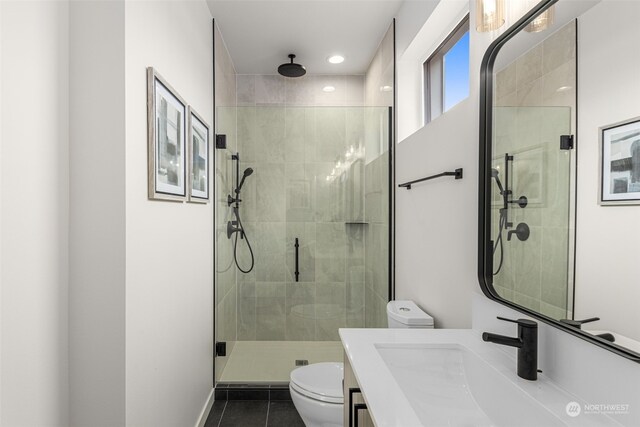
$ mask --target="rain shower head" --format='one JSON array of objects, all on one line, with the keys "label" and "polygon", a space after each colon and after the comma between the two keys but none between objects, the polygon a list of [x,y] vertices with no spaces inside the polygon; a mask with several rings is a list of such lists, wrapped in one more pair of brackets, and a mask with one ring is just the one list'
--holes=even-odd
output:
[{"label": "rain shower head", "polygon": [[290,77],[292,78],[304,76],[306,73],[305,67],[299,64],[292,62],[297,55],[291,54],[287,55],[290,59],[290,63],[284,63],[278,67],[278,73],[286,77]]}]

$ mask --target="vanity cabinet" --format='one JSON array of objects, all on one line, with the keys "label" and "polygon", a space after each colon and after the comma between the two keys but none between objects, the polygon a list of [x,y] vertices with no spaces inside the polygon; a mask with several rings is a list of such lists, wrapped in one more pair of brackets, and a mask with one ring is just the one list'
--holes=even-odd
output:
[{"label": "vanity cabinet", "polygon": [[374,427],[375,425],[367,409],[365,399],[355,376],[346,353],[344,355],[344,377],[343,384],[344,406],[344,427]]}]

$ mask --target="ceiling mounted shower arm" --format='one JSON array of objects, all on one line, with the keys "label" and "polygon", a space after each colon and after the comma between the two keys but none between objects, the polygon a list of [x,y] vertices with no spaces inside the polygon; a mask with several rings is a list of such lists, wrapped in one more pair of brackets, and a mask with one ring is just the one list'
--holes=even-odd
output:
[{"label": "ceiling mounted shower arm", "polygon": [[304,66],[293,62],[296,56],[295,54],[289,54],[290,62],[282,64],[278,68],[278,72],[281,76],[292,78],[301,77],[306,74],[306,70]]}]

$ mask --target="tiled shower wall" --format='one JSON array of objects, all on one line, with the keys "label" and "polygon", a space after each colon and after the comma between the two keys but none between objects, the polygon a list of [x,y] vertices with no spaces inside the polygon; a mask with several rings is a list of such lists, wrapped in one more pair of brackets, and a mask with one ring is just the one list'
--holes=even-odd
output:
[{"label": "tiled shower wall", "polygon": [[[365,172],[365,220],[367,224],[365,231],[365,246],[366,250],[365,263],[365,327],[382,328],[387,327],[386,306],[389,300],[389,173],[389,153],[387,149],[378,157],[366,165]],[[388,109],[383,109],[383,113],[387,113]]]},{"label": "tiled shower wall", "polygon": [[542,42],[497,72],[495,94],[496,106],[520,107],[531,106],[539,107],[546,106],[564,106],[572,108],[572,112],[575,116],[576,76],[576,22],[572,21],[551,35]]},{"label": "tiled shower wall", "polygon": [[365,219],[368,224],[364,230],[366,251],[365,258],[365,327],[387,327],[386,306],[389,299],[390,278],[389,273],[390,262],[389,227],[390,205],[389,193],[390,179],[389,156],[390,143],[380,138],[387,138],[392,129],[380,132],[379,129],[389,125],[389,109],[394,103],[394,29],[393,24],[388,30],[378,48],[365,76],[365,106],[378,108],[365,108],[365,130],[366,161],[365,172]]},{"label": "tiled shower wall", "polygon": [[[238,273],[237,331],[239,340],[338,340],[338,327],[364,327],[364,226],[363,192],[364,90],[364,76],[307,76],[293,80],[275,75],[239,75],[237,85],[238,98],[237,119],[238,150],[241,161],[241,171],[250,166],[255,172],[247,180],[242,192],[241,216],[255,255],[255,268],[248,274]],[[300,282],[294,280],[294,240],[297,236],[300,244]],[[244,242],[240,241],[238,254],[241,266],[246,269],[251,261]],[[329,85],[336,87],[334,92],[323,92],[322,88]],[[218,245],[228,244],[225,237]]]},{"label": "tiled shower wall", "polygon": [[[572,255],[570,245],[571,151],[559,151],[559,135],[575,133],[576,48],[576,24],[571,22],[498,72],[496,78],[496,126],[494,130],[494,167],[505,163],[501,159],[505,153],[515,154],[512,170],[513,199],[526,194],[531,202],[526,208],[510,207],[509,211],[514,225],[524,221],[530,226],[531,236],[526,242],[515,239],[507,243],[505,231],[505,256],[502,270],[495,276],[494,284],[500,295],[507,299],[557,319],[566,318],[570,312]],[[499,202],[494,200],[492,230],[497,230]],[[497,252],[494,261],[496,269],[499,257]]]}]

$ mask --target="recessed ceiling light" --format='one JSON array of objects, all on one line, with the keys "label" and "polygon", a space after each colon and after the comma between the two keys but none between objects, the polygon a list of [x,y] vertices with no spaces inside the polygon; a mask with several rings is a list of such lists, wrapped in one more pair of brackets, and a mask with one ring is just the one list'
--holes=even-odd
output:
[{"label": "recessed ceiling light", "polygon": [[339,55],[334,55],[327,58],[327,61],[332,64],[339,64],[343,62],[345,58],[343,56]]},{"label": "recessed ceiling light", "polygon": [[326,86],[321,89],[325,92],[333,92],[335,91],[335,87],[333,86]]},{"label": "recessed ceiling light", "polygon": [[392,90],[392,86],[386,85],[380,87],[380,91],[384,92],[388,92]]}]

